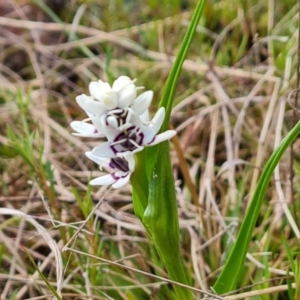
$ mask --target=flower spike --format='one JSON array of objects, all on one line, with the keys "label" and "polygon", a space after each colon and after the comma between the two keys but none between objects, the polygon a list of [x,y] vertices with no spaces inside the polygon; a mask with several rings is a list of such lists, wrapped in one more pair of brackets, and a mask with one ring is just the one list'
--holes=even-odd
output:
[{"label": "flower spike", "polygon": [[83,94],[75,98],[80,107],[85,111],[89,118],[82,121],[75,121],[71,123],[71,127],[76,131],[74,135],[83,137],[106,138],[106,142],[101,143],[88,152],[86,152],[86,156],[102,167],[114,170],[111,174],[99,177],[90,181],[90,185],[112,185],[113,188],[118,188],[123,186],[128,183],[135,168],[134,154],[143,150],[145,147],[155,145],[171,138],[177,133],[173,130],[169,130],[159,134],[158,133],[163,123],[165,116],[165,108],[161,107],[156,113],[152,120],[149,120],[149,107],[153,97],[153,91],[147,91],[137,96],[137,91],[139,88],[135,86],[135,81],[126,76],[122,76],[115,80],[112,86],[101,80],[91,82],[89,86],[90,96]]}]

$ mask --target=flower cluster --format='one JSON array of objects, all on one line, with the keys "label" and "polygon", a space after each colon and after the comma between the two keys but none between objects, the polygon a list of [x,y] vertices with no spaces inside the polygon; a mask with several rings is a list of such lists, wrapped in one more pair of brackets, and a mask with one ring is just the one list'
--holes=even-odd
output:
[{"label": "flower cluster", "polygon": [[150,121],[149,117],[149,113],[148,109],[153,97],[153,91],[147,91],[137,96],[137,92],[140,88],[135,85],[135,81],[126,76],[122,76],[115,80],[112,86],[101,80],[89,84],[90,97],[84,94],[76,97],[77,104],[86,112],[88,118],[81,121],[73,121],[70,126],[76,131],[75,135],[83,137],[106,138],[106,141],[101,143],[90,151],[85,153],[88,158],[105,168],[112,169],[113,173],[91,180],[90,185],[108,185],[112,184],[113,189],[121,187],[127,183],[135,168],[134,154],[143,150],[145,146],[152,146],[169,139],[177,133],[173,130],[169,130],[161,134],[157,134],[161,127],[165,116],[165,109],[161,107]]}]

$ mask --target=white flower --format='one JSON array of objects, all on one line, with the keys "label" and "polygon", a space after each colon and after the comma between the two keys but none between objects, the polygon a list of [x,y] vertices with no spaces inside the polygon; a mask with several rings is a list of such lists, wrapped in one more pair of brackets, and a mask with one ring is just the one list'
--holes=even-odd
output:
[{"label": "white flower", "polygon": [[90,180],[90,185],[112,185],[113,188],[118,188],[123,186],[128,183],[135,168],[134,154],[142,150],[147,146],[151,146],[172,138],[177,132],[173,130],[169,130],[159,134],[158,133],[163,123],[165,116],[165,108],[160,108],[155,115],[152,120],[149,120],[149,113],[148,109],[153,97],[153,91],[147,91],[141,94],[137,98],[137,88],[134,83],[135,81],[126,76],[120,76],[111,86],[107,83],[100,80],[96,82],[91,82],[89,86],[90,96],[83,94],[76,97],[76,101],[89,117],[85,120],[72,122],[71,126],[75,131],[74,135],[85,137],[107,138],[107,140],[86,153],[87,157],[103,167],[113,169],[113,173]]},{"label": "white flower", "polygon": [[[72,135],[86,137],[104,137],[109,128],[110,127],[117,130],[125,130],[133,125],[133,119],[137,120],[135,116],[139,115],[138,120],[141,120],[144,123],[148,123],[149,117],[149,113],[148,108],[152,100],[153,95],[153,91],[148,91],[143,93],[134,100],[133,106],[126,109],[122,109],[104,110],[102,105],[98,111],[100,103],[95,101],[88,96],[84,95],[78,96],[80,100],[76,102],[78,102],[81,108],[84,108],[89,117],[82,121],[75,121],[71,122],[70,126],[77,132]],[[90,120],[93,124],[86,123]],[[93,116],[92,112],[96,113]]]},{"label": "white flower", "polygon": [[116,189],[121,187],[128,183],[131,175],[135,168],[135,161],[132,155],[128,155],[126,158],[124,157],[105,158],[94,155],[92,152],[85,152],[86,156],[93,161],[100,165],[100,168],[104,167],[115,170],[111,174],[105,175],[94,179],[89,182],[90,185],[108,185],[112,184],[112,187]]},{"label": "white flower", "polygon": [[[134,94],[132,90],[130,86],[131,92],[129,91],[129,85],[126,79],[119,79],[124,77],[130,79],[126,76],[122,76],[114,82],[113,87],[118,93],[113,91],[109,84],[101,81],[95,82],[91,82],[90,87],[90,92],[92,97],[84,94],[77,96],[76,100],[78,104],[87,114],[99,132],[103,132],[107,126],[114,127],[112,128],[123,130],[131,126],[131,119],[133,115],[139,115],[142,120],[147,120],[147,116],[149,115],[148,109],[153,97],[153,91],[147,91],[136,97],[136,89]],[[132,99],[133,94],[136,98]]]},{"label": "white flower", "polygon": [[120,109],[119,108],[108,111],[101,116],[97,115],[92,116],[91,120],[98,130],[105,133],[107,127],[110,127],[114,129],[121,130],[125,130],[134,124],[134,120],[141,120],[146,122],[149,115],[148,108],[152,100],[153,95],[153,91],[148,91],[143,93],[135,99],[133,104],[131,107]]},{"label": "white flower", "polygon": [[98,157],[125,157],[133,154],[143,150],[145,146],[152,146],[169,139],[173,137],[177,132],[173,130],[169,130],[160,134],[157,134],[163,122],[165,115],[165,110],[162,106],[157,112],[152,120],[150,121],[148,125],[143,124],[141,120],[137,117],[133,115],[133,125],[129,127],[123,131],[112,129],[107,129],[105,133],[108,141],[100,144],[91,150],[92,154]]},{"label": "white flower", "polygon": [[91,82],[89,85],[89,90],[92,97],[97,100],[102,104],[104,108],[108,109],[123,108],[127,107],[131,105],[135,99],[137,95],[137,88],[134,83],[135,81],[126,76],[121,76],[116,80],[114,82],[112,87],[107,83],[100,80],[96,82]]}]

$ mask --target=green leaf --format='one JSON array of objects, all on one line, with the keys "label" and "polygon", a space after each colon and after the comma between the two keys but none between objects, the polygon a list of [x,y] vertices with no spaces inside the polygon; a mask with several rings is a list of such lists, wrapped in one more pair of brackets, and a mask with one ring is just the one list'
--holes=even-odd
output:
[{"label": "green leaf", "polygon": [[32,147],[34,137],[34,133],[31,133],[29,136],[23,137],[18,136],[11,127],[7,126],[7,135],[9,139],[10,143],[10,146],[14,148],[15,150],[31,168],[33,170],[35,170],[35,167],[33,155],[33,145]]},{"label": "green leaf", "polygon": [[[204,7],[206,0],[200,0],[198,2],[186,33],[169,75],[166,83],[162,97],[160,102],[159,107],[164,107],[166,110],[166,115],[160,131],[163,132],[169,129],[169,125],[170,119],[173,103],[174,96],[176,91],[177,84],[182,68],[184,62],[186,58],[188,51],[190,47]],[[147,157],[151,157],[151,159],[146,161],[146,165],[147,175],[149,177],[153,168],[154,164],[156,160],[157,152],[157,146],[146,149]]]},{"label": "green leaf", "polygon": [[[177,203],[168,142],[164,142],[156,146],[144,149],[143,154],[136,155],[137,166],[134,173],[131,178],[133,189],[134,208],[136,215],[140,218],[155,246],[166,268],[171,279],[188,285],[190,283],[182,260],[180,248],[180,236],[178,218]],[[174,64],[170,72],[159,107],[165,107],[166,111],[166,115],[162,126],[160,132],[166,131],[169,127],[169,123],[172,107],[173,100],[179,76],[186,56],[189,49],[205,4],[205,0],[200,0],[198,2],[186,34],[182,43]],[[182,300],[192,300],[193,296],[190,290],[179,286],[174,286],[177,297]]]},{"label": "green leaf", "polygon": [[219,294],[227,293],[234,289],[238,280],[241,270],[243,267],[249,245],[255,225],[259,215],[262,203],[265,198],[266,191],[272,175],[282,156],[288,148],[300,133],[300,120],[296,125],[281,142],[279,146],[275,150],[267,162],[258,182],[251,202],[249,206],[237,237],[237,239],[228,258],[222,271],[213,287],[214,290]]},{"label": "green leaf", "polygon": [[289,261],[292,271],[295,273],[295,263],[293,258],[293,254],[291,249],[285,237],[282,235],[281,239],[283,243],[284,247],[286,251],[287,257]]},{"label": "green leaf", "polygon": [[39,274],[42,279],[45,283],[48,288],[56,298],[58,300],[62,300],[62,299],[58,294],[55,289],[50,283],[44,275],[39,269],[34,260],[30,254],[26,249],[24,246],[23,249],[29,259],[36,270]]},{"label": "green leaf", "polygon": [[173,65],[166,83],[164,91],[159,107],[166,107],[166,115],[162,126],[160,132],[164,132],[169,128],[169,124],[172,107],[174,95],[176,90],[177,84],[181,71],[183,64],[185,60],[197,27],[206,1],[204,0],[200,0],[197,4],[189,26],[178,53],[175,61]]},{"label": "green leaf", "polygon": [[[166,268],[171,279],[188,285],[190,283],[187,277],[187,273],[184,267],[181,255],[177,205],[174,185],[174,181],[172,173],[171,162],[169,152],[169,145],[167,141],[158,145],[158,158],[156,162],[152,173],[152,177],[149,183],[149,194],[148,205],[144,214],[143,223],[149,233],[154,244]],[[192,293],[188,290],[182,287],[174,286],[178,299],[193,299]]]}]

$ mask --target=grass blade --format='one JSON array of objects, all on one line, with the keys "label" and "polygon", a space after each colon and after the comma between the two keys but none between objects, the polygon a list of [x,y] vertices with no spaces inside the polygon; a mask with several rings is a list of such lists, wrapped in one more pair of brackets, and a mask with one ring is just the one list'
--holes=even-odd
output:
[{"label": "grass blade", "polygon": [[237,239],[221,273],[213,287],[214,290],[219,294],[226,293],[234,289],[239,277],[240,272],[243,266],[254,227],[259,215],[260,209],[269,183],[273,173],[281,158],[287,149],[300,133],[300,120],[283,140],[273,153],[266,164],[258,183],[251,202],[246,213],[244,220],[242,223]]}]

